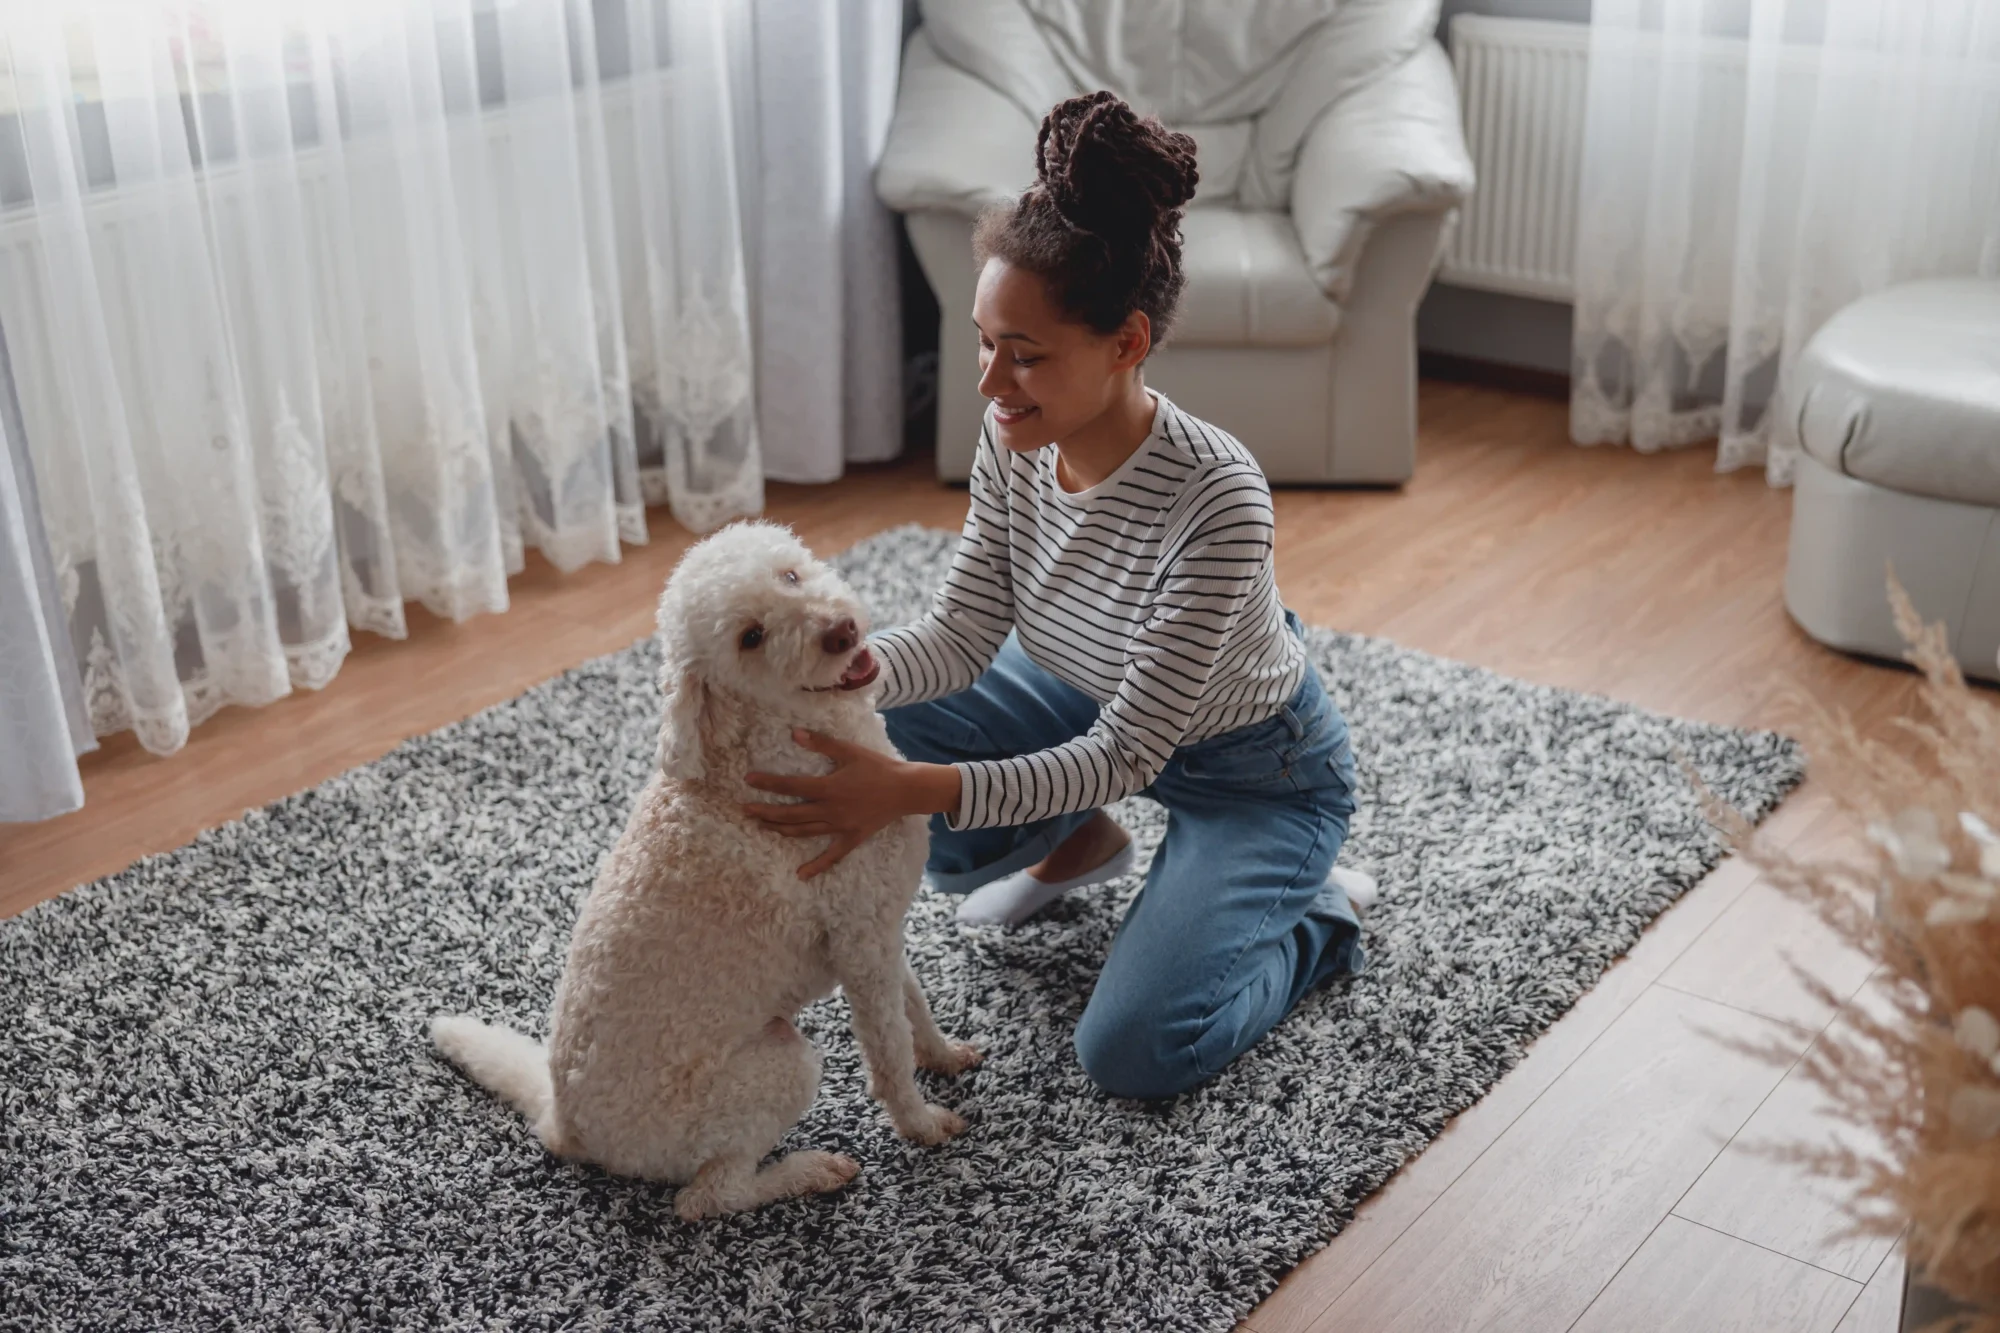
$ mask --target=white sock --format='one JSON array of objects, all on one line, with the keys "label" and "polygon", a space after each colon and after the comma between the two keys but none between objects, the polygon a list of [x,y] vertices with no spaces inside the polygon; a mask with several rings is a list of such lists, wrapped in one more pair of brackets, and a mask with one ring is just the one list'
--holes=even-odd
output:
[{"label": "white sock", "polygon": [[1136,862],[1136,848],[1129,842],[1103,864],[1082,875],[1060,882],[1044,882],[1024,870],[1000,878],[966,895],[957,909],[957,919],[961,924],[1018,926],[1069,891],[1105,882],[1130,873]]},{"label": "white sock", "polygon": [[1365,915],[1380,899],[1380,889],[1376,880],[1366,873],[1347,867],[1336,866],[1328,875],[1328,882],[1336,885],[1344,891],[1358,916]]}]

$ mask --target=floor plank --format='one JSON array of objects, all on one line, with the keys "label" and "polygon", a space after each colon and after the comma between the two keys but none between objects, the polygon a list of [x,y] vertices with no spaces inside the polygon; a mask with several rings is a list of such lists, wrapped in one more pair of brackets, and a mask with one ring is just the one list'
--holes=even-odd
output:
[{"label": "floor plank", "polygon": [[1761,881],[1750,888],[1687,949],[1661,979],[1664,985],[1816,1032],[1833,1018],[1832,1009],[1806,989],[1794,967],[1802,968],[1845,999],[1853,997],[1873,970],[1874,962],[1846,945],[1805,905]]},{"label": "floor plank", "polygon": [[1621,963],[1536,1043],[1523,1061],[1480,1101],[1454,1119],[1443,1132],[1364,1204],[1334,1243],[1301,1263],[1249,1318],[1257,1333],[1302,1333],[1318,1327],[1321,1315],[1418,1221],[1421,1217],[1647,989],[1650,979],[1643,970]]},{"label": "floor plank", "polygon": [[1670,1215],[1573,1327],[1570,1333],[1832,1333],[1863,1289],[1861,1284]]},{"label": "floor plank", "polygon": [[[1715,870],[1656,921],[1630,955],[1613,966],[1567,1015],[1536,1042],[1524,1059],[1479,1102],[1454,1119],[1427,1148],[1363,1205],[1335,1243],[1300,1264],[1252,1317],[1258,1333],[1301,1333],[1387,1249],[1633,1002],[1756,878],[1748,862],[1733,858]],[[1773,847],[1789,846],[1824,818],[1824,805],[1802,801],[1785,806],[1764,825],[1763,833]]]},{"label": "floor plank", "polygon": [[1837,1329],[1835,1333],[1897,1333],[1901,1325],[1904,1267],[1902,1247],[1899,1243],[1889,1251]]},{"label": "floor plank", "polygon": [[[1863,1152],[1873,1151],[1878,1141],[1866,1130],[1839,1117],[1802,1066],[1794,1067],[1674,1210],[1678,1216],[1849,1278],[1867,1282],[1894,1245],[1894,1235],[1850,1234],[1853,1191],[1847,1183],[1816,1178],[1803,1167],[1773,1154],[1786,1145],[1844,1142]],[[1852,1036],[1847,1014],[1860,1007],[1880,1018],[1889,1017],[1877,986],[1870,984],[1818,1040],[1831,1033]]]},{"label": "floor plank", "polygon": [[1749,1040],[1786,1041],[1796,1034],[1783,1025],[1655,985],[1647,989],[1572,1066],[1349,1287],[1307,1327],[1317,1333],[1364,1329],[1374,1333],[1451,1333],[1455,1330],[1561,1330],[1582,1314],[1780,1079],[1784,1071],[1696,1035],[1699,1030]]}]

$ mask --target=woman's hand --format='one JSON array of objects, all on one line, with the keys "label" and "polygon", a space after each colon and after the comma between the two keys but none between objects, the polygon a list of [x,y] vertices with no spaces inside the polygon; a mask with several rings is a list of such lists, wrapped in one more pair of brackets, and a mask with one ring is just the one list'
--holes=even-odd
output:
[{"label": "woman's hand", "polygon": [[800,868],[799,877],[807,880],[825,871],[898,817],[957,809],[961,779],[953,766],[906,762],[869,748],[800,730],[792,736],[803,747],[833,759],[834,772],[823,776],[790,776],[750,773],[745,782],[757,790],[798,798],[797,804],[746,804],[745,812],[772,830],[789,837],[832,837],[832,842],[820,856]]}]

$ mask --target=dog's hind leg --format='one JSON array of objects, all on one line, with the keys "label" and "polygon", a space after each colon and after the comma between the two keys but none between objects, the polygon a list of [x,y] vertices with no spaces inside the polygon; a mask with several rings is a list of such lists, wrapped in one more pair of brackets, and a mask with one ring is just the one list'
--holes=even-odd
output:
[{"label": "dog's hind leg", "polygon": [[688,1220],[754,1208],[784,1197],[838,1190],[857,1174],[860,1166],[849,1156],[817,1151],[794,1152],[758,1170],[758,1162],[802,1116],[818,1092],[821,1053],[785,1019],[775,1019],[733,1056],[694,1110],[703,1128],[695,1137],[694,1159],[701,1164],[692,1181],[676,1194],[676,1213]]},{"label": "dog's hind leg", "polygon": [[861,1168],[854,1158],[822,1151],[796,1151],[759,1170],[754,1157],[743,1155],[716,1158],[703,1166],[692,1182],[677,1192],[674,1209],[683,1220],[691,1221],[759,1207],[783,1198],[836,1191],[851,1181]]},{"label": "dog's hind leg", "polygon": [[967,1043],[952,1041],[939,1030],[923,990],[905,956],[903,964],[903,992],[906,1013],[912,1033],[916,1064],[921,1068],[947,1075],[955,1075],[979,1064],[983,1057],[977,1048]]}]

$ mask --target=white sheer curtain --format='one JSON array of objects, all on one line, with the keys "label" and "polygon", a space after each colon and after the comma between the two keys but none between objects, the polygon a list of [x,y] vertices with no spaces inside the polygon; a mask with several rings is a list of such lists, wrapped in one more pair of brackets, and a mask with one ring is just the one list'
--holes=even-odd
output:
[{"label": "white sheer curtain", "polygon": [[1805,341],[1836,310],[1866,292],[1920,276],[2000,273],[2000,5],[1992,0],[1594,0],[1577,268],[1572,433],[1580,443],[1627,441],[1646,451],[1719,437],[1719,468],[1763,464],[1773,484],[1788,484],[1797,446],[1783,405],[1791,366]]},{"label": "white sheer curtain", "polygon": [[[33,474],[20,440],[19,423],[7,375],[0,374],[0,823],[35,821],[66,813],[82,805],[83,792],[75,759],[79,753],[95,748],[40,518]],[[6,367],[4,343],[0,343],[0,372]]]},{"label": "white sheer curtain", "polygon": [[896,222],[874,191],[873,180],[893,113],[905,16],[902,0],[858,0],[805,4],[792,0],[744,0],[738,49],[744,69],[739,100],[746,231],[765,472],[770,479],[813,484],[837,480],[847,464],[893,459],[902,449],[901,325]]},{"label": "white sheer curtain", "polygon": [[97,733],[133,728],[147,749],[168,752],[214,709],[325,684],[348,650],[350,625],[400,637],[408,598],[450,619],[501,609],[529,546],[567,570],[645,539],[644,503],[665,499],[683,524],[702,529],[762,507],[724,31],[731,0],[68,0],[0,16],[0,303],[61,597]]}]

